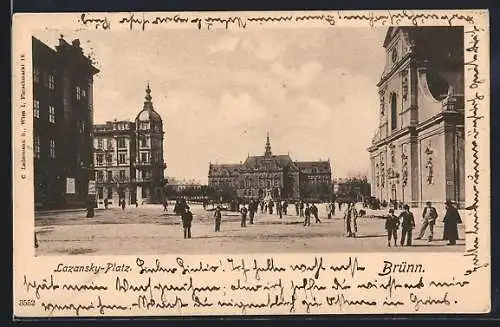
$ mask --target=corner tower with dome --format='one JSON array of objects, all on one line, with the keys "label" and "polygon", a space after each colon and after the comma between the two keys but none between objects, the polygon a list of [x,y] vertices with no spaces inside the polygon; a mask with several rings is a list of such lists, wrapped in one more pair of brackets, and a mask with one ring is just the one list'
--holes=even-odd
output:
[{"label": "corner tower with dome", "polygon": [[163,141],[164,137],[163,122],[159,114],[155,110],[152,103],[151,90],[148,83],[143,107],[133,122],[128,120],[116,120],[94,125],[94,164],[96,176],[97,203],[99,207],[104,207],[106,202],[109,206],[118,206],[121,200],[125,200],[126,204],[130,205],[135,204],[159,203],[163,201],[164,171],[166,167],[163,157]]},{"label": "corner tower with dome", "polygon": [[162,203],[163,197],[164,171],[166,167],[163,157],[163,142],[164,138],[163,123],[160,115],[155,110],[153,106],[150,86],[148,82],[146,89],[146,93],[143,108],[139,113],[135,119],[136,135],[136,159],[134,165],[137,185],[136,193],[140,201],[148,203]]}]

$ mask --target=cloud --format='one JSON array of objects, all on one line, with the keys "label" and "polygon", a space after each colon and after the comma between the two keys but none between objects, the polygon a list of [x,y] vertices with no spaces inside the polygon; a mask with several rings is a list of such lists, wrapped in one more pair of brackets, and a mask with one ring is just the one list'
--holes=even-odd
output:
[{"label": "cloud", "polygon": [[264,37],[259,35],[259,38],[250,38],[246,39],[241,43],[241,47],[243,51],[249,52],[254,54],[258,59],[265,61],[270,61],[278,58],[286,49],[286,45],[278,40],[273,39]]},{"label": "cloud", "polygon": [[317,62],[312,61],[304,64],[297,69],[295,69],[290,66],[286,67],[281,63],[276,63],[272,65],[271,70],[272,73],[282,78],[285,85],[290,85],[301,89],[307,86],[319,75],[322,70],[322,65]]},{"label": "cloud", "polygon": [[208,48],[208,53],[211,54],[219,52],[231,52],[235,50],[240,40],[239,38],[232,36],[234,37],[222,37],[213,44],[209,45]]},{"label": "cloud", "polygon": [[255,99],[247,92],[243,92],[235,95],[228,93],[223,94],[220,99],[220,106],[217,111],[216,120],[225,126],[244,125],[251,125],[267,117],[267,113],[263,106],[257,103]]}]

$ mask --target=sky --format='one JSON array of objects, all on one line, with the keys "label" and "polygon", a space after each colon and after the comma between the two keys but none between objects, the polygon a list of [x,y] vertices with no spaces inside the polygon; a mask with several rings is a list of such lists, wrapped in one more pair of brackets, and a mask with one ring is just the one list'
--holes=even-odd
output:
[{"label": "sky", "polygon": [[167,167],[164,175],[182,179],[193,179],[202,183],[207,183],[209,163],[238,163],[245,160],[248,155],[263,155],[267,132],[269,132],[273,154],[289,154],[296,161],[331,160],[333,178],[369,173],[369,156],[367,150],[377,125],[378,99],[376,84],[379,80],[385,64],[385,54],[382,44],[387,30],[361,27],[317,28],[275,28],[240,30],[159,30],[146,33],[138,31],[74,31],[46,30],[34,35],[50,46],[56,46],[60,33],[68,42],[78,37],[85,54],[90,54],[100,71],[94,81],[94,124],[112,120],[135,119],[143,105],[146,85],[149,80],[154,109],[162,116],[165,130],[164,155]]}]

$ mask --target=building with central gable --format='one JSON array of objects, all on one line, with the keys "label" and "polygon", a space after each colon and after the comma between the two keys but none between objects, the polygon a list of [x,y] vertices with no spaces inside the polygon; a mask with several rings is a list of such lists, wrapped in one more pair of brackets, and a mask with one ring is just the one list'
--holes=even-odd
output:
[{"label": "building with central gable", "polygon": [[237,197],[243,199],[263,199],[269,193],[273,199],[301,199],[311,201],[327,201],[331,199],[332,189],[332,174],[330,161],[309,161],[305,162],[293,161],[289,155],[276,155],[272,153],[268,134],[263,156],[248,156],[246,160],[239,164],[209,164],[208,184],[210,188],[217,190],[229,189],[234,191]]}]

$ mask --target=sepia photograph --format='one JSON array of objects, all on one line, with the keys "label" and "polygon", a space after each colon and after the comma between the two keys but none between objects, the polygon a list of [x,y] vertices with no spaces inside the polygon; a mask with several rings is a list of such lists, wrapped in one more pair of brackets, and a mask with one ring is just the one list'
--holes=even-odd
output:
[{"label": "sepia photograph", "polygon": [[375,11],[351,11],[47,13],[20,14],[13,17],[13,235],[13,293],[15,318],[54,317],[169,317],[173,316],[486,313],[491,311],[490,176],[489,13],[485,10],[383,10]]},{"label": "sepia photograph", "polygon": [[35,223],[34,244],[36,256],[162,254],[372,252],[465,252],[465,221],[469,210],[465,193],[464,70],[464,28],[460,26],[390,26],[386,27],[343,27],[328,29],[311,27],[205,31],[180,29],[157,30],[149,32],[41,29],[32,34],[34,202]]}]

